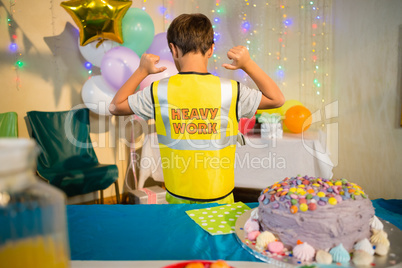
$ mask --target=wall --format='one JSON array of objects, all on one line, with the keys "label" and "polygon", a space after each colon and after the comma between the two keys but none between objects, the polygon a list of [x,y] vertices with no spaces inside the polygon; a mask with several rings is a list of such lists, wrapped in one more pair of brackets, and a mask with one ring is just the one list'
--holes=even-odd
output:
[{"label": "wall", "polygon": [[334,50],[333,57],[334,74],[333,79],[333,98],[339,100],[339,115],[337,119],[339,132],[339,157],[338,165],[334,170],[334,176],[347,178],[355,181],[364,188],[371,198],[402,198],[402,143],[401,112],[402,100],[402,0],[378,1],[356,0],[352,1],[333,1],[333,16],[334,20],[333,29]]}]

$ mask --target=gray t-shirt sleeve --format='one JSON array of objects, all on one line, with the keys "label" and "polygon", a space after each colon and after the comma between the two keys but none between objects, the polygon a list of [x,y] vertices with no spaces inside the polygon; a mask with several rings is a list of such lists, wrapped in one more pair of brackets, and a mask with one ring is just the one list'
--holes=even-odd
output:
[{"label": "gray t-shirt sleeve", "polygon": [[239,95],[238,112],[239,118],[251,118],[255,113],[256,112],[261,101],[262,96],[262,92],[256,89],[254,89],[250,88],[245,85],[240,83]]},{"label": "gray t-shirt sleeve", "polygon": [[153,118],[154,116],[153,104],[150,87],[145,87],[143,90],[136,93],[128,97],[128,103],[130,107],[134,114],[142,118],[147,121],[148,120]]}]

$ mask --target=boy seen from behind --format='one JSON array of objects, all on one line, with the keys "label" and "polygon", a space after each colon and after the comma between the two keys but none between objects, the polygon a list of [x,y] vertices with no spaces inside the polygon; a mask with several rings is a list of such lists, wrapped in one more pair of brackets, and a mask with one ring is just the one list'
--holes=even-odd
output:
[{"label": "boy seen from behind", "polygon": [[[234,70],[241,69],[246,72],[255,83],[259,90],[252,89],[236,81],[222,78],[210,74],[207,69],[209,59],[214,53],[214,34],[210,20],[204,14],[182,14],[173,20],[167,31],[167,41],[171,50],[178,74],[155,82],[142,91],[134,94],[136,88],[148,75],[163,72],[167,68],[155,66],[159,61],[159,55],[143,54],[138,68],[116,94],[109,108],[113,115],[126,115],[135,114],[145,119],[155,119],[155,123],[162,163],[167,163],[162,167],[167,192],[166,198],[169,203],[202,203],[206,202],[233,203],[234,175],[234,167],[239,119],[244,117],[251,118],[258,109],[278,108],[284,104],[284,97],[276,83],[252,60],[246,47],[237,45],[228,51],[227,56],[232,62],[221,65],[227,69]],[[187,168],[179,168],[178,162],[185,163]]]}]

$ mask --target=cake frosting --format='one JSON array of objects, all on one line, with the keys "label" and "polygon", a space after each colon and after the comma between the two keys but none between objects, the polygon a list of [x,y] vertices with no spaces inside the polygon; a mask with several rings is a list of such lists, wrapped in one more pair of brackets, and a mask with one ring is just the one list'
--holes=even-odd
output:
[{"label": "cake frosting", "polygon": [[[258,220],[263,231],[269,231],[279,238],[287,246],[296,247],[298,240],[309,244],[316,250],[323,250],[327,251],[340,245],[348,252],[352,251],[354,244],[371,236],[370,225],[373,221],[374,209],[371,202],[360,186],[345,179],[324,179],[305,176],[306,177],[297,177],[287,178],[263,190],[259,198]],[[380,244],[384,237],[383,233],[371,238]],[[337,251],[338,256],[341,250]]]}]

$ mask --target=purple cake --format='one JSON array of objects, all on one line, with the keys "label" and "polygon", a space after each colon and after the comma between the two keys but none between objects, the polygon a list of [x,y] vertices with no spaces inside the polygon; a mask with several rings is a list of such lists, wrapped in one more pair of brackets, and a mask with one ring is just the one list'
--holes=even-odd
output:
[{"label": "purple cake", "polygon": [[258,220],[262,230],[271,232],[279,238],[286,246],[295,247],[298,241],[306,242],[316,249],[327,250],[341,244],[350,252],[356,242],[366,238],[370,238],[370,221],[374,215],[374,209],[371,202],[360,186],[343,179],[324,179],[305,176],[306,177],[297,177],[287,178],[263,190],[259,198]]}]

